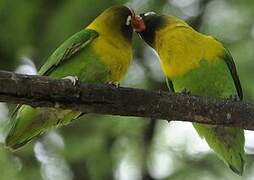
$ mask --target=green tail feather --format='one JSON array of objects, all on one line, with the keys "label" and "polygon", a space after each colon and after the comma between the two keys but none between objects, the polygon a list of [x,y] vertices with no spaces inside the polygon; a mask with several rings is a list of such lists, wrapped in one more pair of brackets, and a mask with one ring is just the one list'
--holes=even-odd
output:
[{"label": "green tail feather", "polygon": [[244,169],[245,160],[242,158],[244,158],[242,154],[240,154],[238,155],[240,160],[239,167],[236,168],[234,165],[228,164],[230,169],[237,174],[241,176],[242,176]]},{"label": "green tail feather", "polygon": [[55,108],[33,108],[29,106],[23,105],[17,115],[13,117],[13,125],[7,137],[5,142],[6,146],[13,150],[15,150],[21,147],[30,141],[37,136],[44,132],[50,128],[55,127],[61,125],[67,124],[72,120],[79,116],[80,112],[68,110],[59,109]]},{"label": "green tail feather", "polygon": [[207,143],[228,166],[233,172],[241,176],[243,174],[245,162],[244,143],[244,133],[243,129],[237,128],[220,127],[216,126],[212,126],[202,125],[194,123],[194,126],[200,136],[206,139]]}]

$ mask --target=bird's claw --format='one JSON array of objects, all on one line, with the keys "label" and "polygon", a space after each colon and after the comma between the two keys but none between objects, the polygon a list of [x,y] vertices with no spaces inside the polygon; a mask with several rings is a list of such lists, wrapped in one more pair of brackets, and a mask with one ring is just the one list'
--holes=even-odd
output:
[{"label": "bird's claw", "polygon": [[185,88],[181,91],[181,94],[188,95],[192,94],[191,93],[191,91]]},{"label": "bird's claw", "polygon": [[76,85],[78,81],[78,77],[76,76],[67,76],[62,79],[67,79],[71,81],[71,83],[75,86]]},{"label": "bird's claw", "polygon": [[111,81],[109,82],[107,82],[106,85],[108,85],[118,88],[120,87],[120,83],[119,82],[115,82]]}]

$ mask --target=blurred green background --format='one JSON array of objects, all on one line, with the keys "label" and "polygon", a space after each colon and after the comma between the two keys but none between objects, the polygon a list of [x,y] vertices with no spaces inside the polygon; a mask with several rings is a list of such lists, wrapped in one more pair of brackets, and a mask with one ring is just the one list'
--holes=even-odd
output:
[{"label": "blurred green background", "polygon": [[[186,180],[220,180],[243,179],[250,180],[254,179],[254,133],[246,130],[246,149],[248,156],[246,171],[243,177],[239,177],[233,174],[215,154],[210,150],[205,142],[199,138],[190,123],[173,122],[169,124],[165,121],[153,121],[141,118],[109,116],[88,115],[67,126],[52,130],[15,153],[10,152],[1,145],[0,150],[0,180],[28,180],[32,179],[57,180],[109,180],[113,179],[120,180]],[[31,73],[35,73],[34,65],[39,68],[56,47],[67,38],[84,27],[106,8],[115,4],[125,4],[131,7],[139,13],[146,11],[151,11],[175,15],[186,20],[196,29],[207,34],[211,34],[222,41],[230,50],[236,62],[245,95],[245,100],[254,101],[254,85],[253,81],[254,69],[254,0],[134,0],[130,1],[124,0],[74,0],[70,1],[64,0],[0,0],[0,69],[5,70]],[[128,74],[121,86],[126,86],[157,90],[166,88],[157,58],[153,51],[134,34],[134,60]],[[0,103],[0,142],[4,142],[9,123],[8,119],[12,106]]]}]

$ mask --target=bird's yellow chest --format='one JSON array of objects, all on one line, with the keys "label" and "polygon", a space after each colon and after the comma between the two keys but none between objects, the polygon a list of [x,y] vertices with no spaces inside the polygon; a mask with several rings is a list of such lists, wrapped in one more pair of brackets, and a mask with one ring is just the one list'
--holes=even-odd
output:
[{"label": "bird's yellow chest", "polygon": [[126,43],[121,43],[116,40],[109,38],[101,36],[94,40],[94,41],[91,45],[96,54],[100,55],[100,60],[104,63],[108,70],[108,81],[120,81],[126,73],[131,61],[132,57],[132,51],[131,46]]},{"label": "bird's yellow chest", "polygon": [[200,60],[206,60],[210,62],[217,59],[218,55],[222,52],[222,46],[213,39],[207,36],[201,34],[188,27],[182,26],[178,26],[174,27],[169,27],[157,32],[156,37],[155,43],[155,47],[160,57],[160,61],[163,70],[166,75],[170,78],[182,76],[191,70],[199,67]]}]

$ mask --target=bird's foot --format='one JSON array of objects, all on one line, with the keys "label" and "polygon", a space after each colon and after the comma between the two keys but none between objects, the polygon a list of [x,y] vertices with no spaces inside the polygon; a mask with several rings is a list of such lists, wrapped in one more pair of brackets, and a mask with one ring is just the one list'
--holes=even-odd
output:
[{"label": "bird's foot", "polygon": [[181,94],[186,95],[191,95],[191,91],[185,88],[181,91]]},{"label": "bird's foot", "polygon": [[70,80],[73,85],[75,86],[77,84],[78,80],[79,80],[77,76],[67,76],[61,79],[66,79]]},{"label": "bird's foot", "polygon": [[108,85],[109,85],[113,87],[119,88],[120,87],[120,83],[118,82],[110,81],[105,84]]}]

